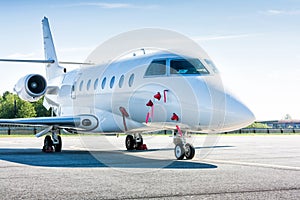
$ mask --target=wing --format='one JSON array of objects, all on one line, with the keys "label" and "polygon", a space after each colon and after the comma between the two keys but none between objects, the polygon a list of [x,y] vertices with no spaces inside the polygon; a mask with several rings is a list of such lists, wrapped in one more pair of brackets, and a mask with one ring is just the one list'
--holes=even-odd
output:
[{"label": "wing", "polygon": [[40,126],[54,126],[62,128],[73,128],[75,129],[89,131],[94,129],[98,127],[98,120],[95,116],[91,115],[78,115],[76,116],[72,116],[52,117],[48,117],[30,118],[10,119],[0,119],[0,124],[6,125],[10,125],[14,124],[19,125]]}]

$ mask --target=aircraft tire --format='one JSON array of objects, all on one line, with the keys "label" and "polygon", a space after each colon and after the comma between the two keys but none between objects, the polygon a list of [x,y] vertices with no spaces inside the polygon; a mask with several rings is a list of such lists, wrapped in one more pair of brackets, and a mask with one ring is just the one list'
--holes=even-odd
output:
[{"label": "aircraft tire", "polygon": [[177,144],[175,147],[174,151],[175,155],[175,156],[177,159],[178,160],[182,160],[184,158],[185,154],[184,152],[185,152],[183,147],[182,144]]},{"label": "aircraft tire", "polygon": [[134,139],[132,135],[127,135],[125,141],[125,145],[127,150],[133,150],[134,148]]},{"label": "aircraft tire", "polygon": [[42,150],[44,152],[51,152],[53,149],[53,142],[51,138],[51,136],[47,135],[44,140],[44,144]]},{"label": "aircraft tire", "polygon": [[59,143],[54,145],[55,151],[56,152],[61,152],[62,150],[62,140],[60,135],[58,135],[57,138],[59,142]]},{"label": "aircraft tire", "polygon": [[185,155],[186,159],[193,159],[193,158],[195,154],[195,149],[191,144],[187,143],[185,146],[186,151],[185,149]]}]

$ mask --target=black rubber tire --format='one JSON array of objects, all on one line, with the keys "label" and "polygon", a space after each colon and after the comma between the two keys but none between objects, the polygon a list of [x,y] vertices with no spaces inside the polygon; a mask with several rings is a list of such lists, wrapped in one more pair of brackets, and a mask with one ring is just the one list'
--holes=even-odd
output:
[{"label": "black rubber tire", "polygon": [[185,156],[184,149],[182,145],[183,144],[177,144],[174,149],[174,153],[176,158],[178,159],[176,160],[183,160],[184,156]]},{"label": "black rubber tire", "polygon": [[59,142],[59,143],[54,145],[55,151],[56,152],[61,152],[62,150],[62,140],[60,135],[58,135],[57,138]]},{"label": "black rubber tire", "polygon": [[133,150],[134,148],[134,139],[132,135],[127,135],[125,141],[125,145],[127,150]]},{"label": "black rubber tire", "polygon": [[193,158],[195,154],[195,149],[191,144],[187,143],[185,146],[185,150],[186,149],[184,156],[185,154],[186,159],[193,159]]},{"label": "black rubber tire", "polygon": [[44,152],[46,152],[49,147],[53,148],[53,142],[51,138],[51,136],[47,135],[44,139],[44,144],[42,150]]}]

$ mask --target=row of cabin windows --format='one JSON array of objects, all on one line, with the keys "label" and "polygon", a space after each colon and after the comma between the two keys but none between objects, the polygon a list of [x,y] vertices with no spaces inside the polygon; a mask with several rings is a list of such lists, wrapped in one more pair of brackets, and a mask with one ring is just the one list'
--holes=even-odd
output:
[{"label": "row of cabin windows", "polygon": [[[170,60],[169,67],[169,74],[194,75],[202,75],[209,74],[209,72],[200,60],[198,59],[190,58],[192,59],[174,59]],[[168,69],[167,60],[165,59],[160,59],[156,60],[153,60],[146,71],[145,76],[150,76],[167,75],[167,71]],[[205,59],[206,64],[212,67],[215,73],[216,72],[217,72],[215,67],[211,61]]]},{"label": "row of cabin windows", "polygon": [[[123,74],[119,79],[119,80],[118,84],[119,88],[122,88],[124,84],[124,80],[125,78]],[[128,86],[131,87],[132,87],[134,80],[134,74],[131,74],[128,81]],[[114,86],[115,82],[115,76],[112,76],[109,82],[109,86],[111,90]],[[107,81],[107,79],[105,76],[102,80],[101,84],[101,88],[104,89],[106,85]],[[99,83],[99,79],[97,78],[94,82],[94,90],[97,90]],[[91,80],[88,80],[86,87],[86,90],[89,91],[91,86]],[[82,91],[84,82],[83,79],[80,83],[79,87],[79,91]],[[74,87],[73,89],[75,89]]]}]

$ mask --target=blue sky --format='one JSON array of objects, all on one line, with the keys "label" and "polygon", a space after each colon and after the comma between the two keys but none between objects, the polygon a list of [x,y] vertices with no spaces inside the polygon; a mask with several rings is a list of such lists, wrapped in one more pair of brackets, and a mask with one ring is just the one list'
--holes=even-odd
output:
[{"label": "blue sky", "polygon": [[[223,0],[162,1],[79,1],[54,0],[50,1],[11,1],[0,1],[0,58],[15,58],[42,59],[43,55],[41,20],[44,15],[48,17],[51,25],[59,59],[63,61],[84,61],[91,51],[102,42],[117,34],[135,29],[149,27],[169,29],[183,34],[193,39],[199,43],[215,62],[221,72],[224,83],[248,105],[258,120],[280,119],[288,112],[294,119],[300,119],[300,96],[299,92],[300,78],[300,0],[255,0],[243,1]],[[14,85],[20,77],[30,73],[39,73],[44,74],[44,66],[35,64],[0,63],[0,93],[7,90],[12,91]]]}]

